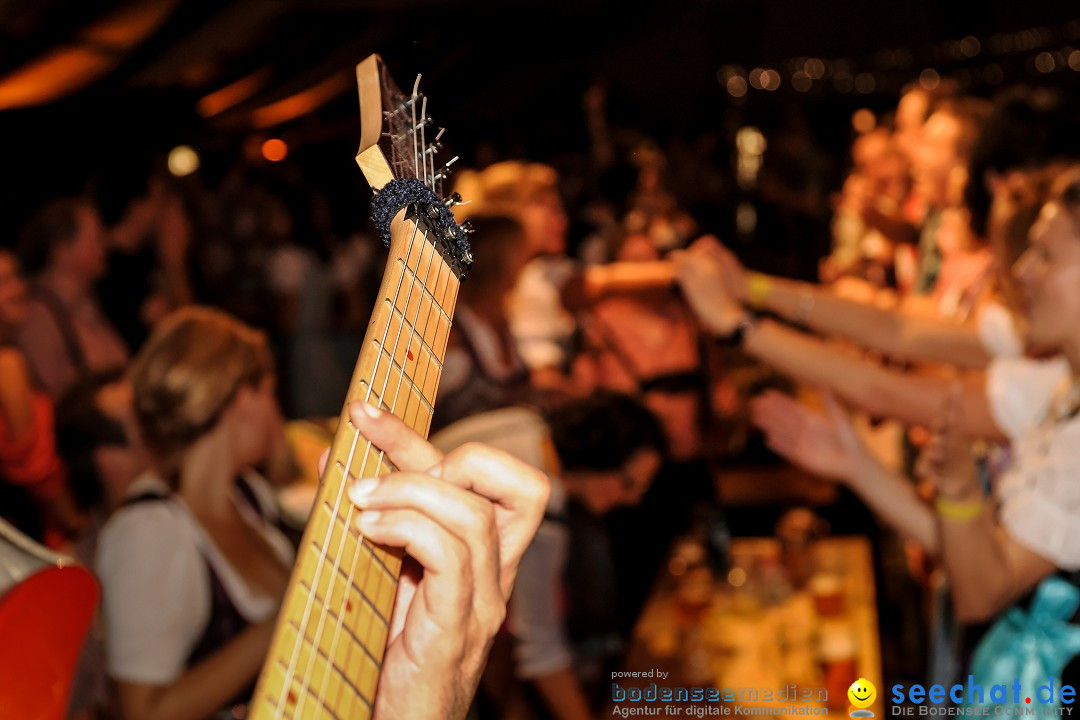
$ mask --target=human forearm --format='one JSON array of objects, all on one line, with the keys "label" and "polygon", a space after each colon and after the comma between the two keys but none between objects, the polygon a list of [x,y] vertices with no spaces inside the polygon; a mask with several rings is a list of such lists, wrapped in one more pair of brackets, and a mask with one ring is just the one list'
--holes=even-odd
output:
[{"label": "human forearm", "polygon": [[209,716],[227,703],[257,676],[270,643],[274,622],[268,621],[247,629],[219,651],[186,672],[172,684],[166,687],[124,683],[119,684],[123,720],[198,720]]},{"label": "human forearm", "polygon": [[937,555],[940,548],[940,537],[932,509],[919,498],[912,483],[887,469],[867,452],[860,460],[855,476],[848,479],[847,484],[867,505],[889,525],[907,537],[917,542],[930,554]]},{"label": "human forearm", "polygon": [[561,670],[534,679],[533,683],[549,711],[559,720],[590,720],[592,716],[580,685],[569,668]]},{"label": "human forearm", "polygon": [[791,321],[799,322],[820,333],[843,336],[864,346],[878,350],[896,359],[944,362],[963,367],[982,368],[990,361],[973,324],[960,325],[938,317],[911,316],[896,309],[888,309],[836,295],[817,285],[755,274],[742,283],[741,293],[743,301],[755,303]]},{"label": "human forearm", "polygon": [[675,281],[674,268],[670,262],[658,261],[654,262],[618,262],[587,267],[584,271],[584,293],[586,301],[594,302],[610,294],[622,292],[631,292],[672,285]]},{"label": "human forearm", "polygon": [[[991,618],[1008,604],[1008,595],[1002,554],[998,545],[994,520],[988,505],[982,505],[977,517],[971,520],[957,517],[944,517],[939,513],[937,521],[942,541],[942,556],[950,581],[951,592],[956,615],[963,621],[978,622]],[[973,494],[966,500],[970,503],[980,503],[979,495]]]},{"label": "human forearm", "polygon": [[874,362],[842,352],[815,338],[768,319],[762,319],[743,345],[746,351],[780,371],[810,384],[828,388],[847,401],[876,416],[886,416],[917,424],[927,424],[938,404],[933,399],[939,389],[932,380],[887,370]]},{"label": "human forearm", "polygon": [[[743,344],[746,351],[782,372],[805,382],[830,389],[847,401],[875,416],[896,419],[906,423],[925,426],[931,423],[950,382],[941,377],[889,370],[872,361],[842,352],[814,337],[801,333],[772,320],[762,319]],[[983,378],[973,378],[966,384],[964,428],[971,437],[1000,438],[1001,434],[990,414]]]}]

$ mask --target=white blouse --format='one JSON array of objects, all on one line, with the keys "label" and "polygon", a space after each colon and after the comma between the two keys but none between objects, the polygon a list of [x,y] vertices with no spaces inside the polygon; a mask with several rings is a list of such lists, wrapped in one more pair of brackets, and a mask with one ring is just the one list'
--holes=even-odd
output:
[{"label": "white blouse", "polygon": [[992,357],[1019,357],[1023,355],[1024,347],[1022,339],[1013,316],[1005,306],[996,302],[989,302],[982,307],[978,314],[976,322],[977,330],[980,341],[987,353]]},{"label": "white blouse", "polygon": [[[100,536],[95,567],[103,588],[102,601],[106,631],[107,671],[119,681],[155,685],[169,685],[185,671],[187,659],[210,621],[212,591],[208,561],[240,614],[253,625],[274,616],[279,600],[253,591],[220,551],[181,499],[171,496],[160,501],[140,502],[120,509],[108,520]],[[291,566],[294,554],[288,539],[238,497],[237,504],[245,520],[260,532],[283,562]],[[134,483],[127,496],[134,497],[150,492],[168,493],[168,487],[158,478],[148,473]],[[272,493],[261,478],[251,473],[245,477],[263,506]]]},{"label": "white blouse", "polygon": [[1023,358],[999,358],[991,363],[987,377],[987,393],[995,422],[1011,441],[1011,460],[997,479],[995,490],[1000,506],[1000,522],[1016,541],[1067,571],[1080,570],[1080,415],[1055,423],[1050,416],[1051,406],[1059,386],[1070,380],[1070,367],[1061,357],[1042,361]]}]

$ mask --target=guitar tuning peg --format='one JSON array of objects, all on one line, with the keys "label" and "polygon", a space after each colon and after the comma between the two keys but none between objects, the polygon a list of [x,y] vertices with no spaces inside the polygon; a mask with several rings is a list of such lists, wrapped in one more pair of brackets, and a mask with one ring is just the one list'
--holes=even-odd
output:
[{"label": "guitar tuning peg", "polygon": [[449,197],[444,200],[444,204],[449,208],[452,208],[459,205],[463,203],[462,197],[459,192],[454,191]]},{"label": "guitar tuning peg", "polygon": [[469,220],[465,220],[460,226],[462,230],[466,235],[470,235],[474,233],[475,229],[473,223]]}]

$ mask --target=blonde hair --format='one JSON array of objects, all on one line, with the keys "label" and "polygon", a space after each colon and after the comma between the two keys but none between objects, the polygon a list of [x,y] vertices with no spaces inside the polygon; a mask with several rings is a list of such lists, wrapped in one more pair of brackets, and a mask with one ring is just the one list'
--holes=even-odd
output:
[{"label": "blonde hair", "polygon": [[489,166],[481,171],[463,171],[459,176],[454,188],[470,203],[458,206],[454,211],[459,220],[479,214],[518,217],[522,206],[535,201],[547,194],[557,192],[557,173],[552,167],[543,164],[514,161],[504,161]]},{"label": "blonde hair", "polygon": [[175,488],[179,480],[180,465],[183,454],[192,443],[212,429],[243,385],[255,386],[273,369],[265,335],[223,312],[203,307],[187,307],[174,312],[157,327],[134,360],[129,372],[134,394],[134,405],[143,440],[156,457],[162,477]]}]

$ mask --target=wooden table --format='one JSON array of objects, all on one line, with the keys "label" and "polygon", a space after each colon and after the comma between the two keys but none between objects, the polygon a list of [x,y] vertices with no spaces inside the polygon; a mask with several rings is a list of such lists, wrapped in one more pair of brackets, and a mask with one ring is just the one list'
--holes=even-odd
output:
[{"label": "wooden table", "polygon": [[[626,691],[627,700],[610,703],[601,716],[621,715],[620,710],[650,708],[661,717],[757,714],[848,715],[847,686],[860,676],[875,684],[879,698],[869,709],[879,718],[884,714],[879,641],[870,543],[863,537],[834,537],[815,542],[804,562],[810,562],[814,573],[807,585],[824,590],[816,603],[809,589],[791,590],[784,585],[779,541],[771,538],[734,539],[732,546],[732,566],[726,577],[712,579],[692,546],[677,547],[640,616],[622,671],[639,675],[612,677],[613,696]],[[682,687],[688,698],[700,697],[700,701],[673,699]],[[672,689],[671,699],[664,703],[664,688]]]}]

